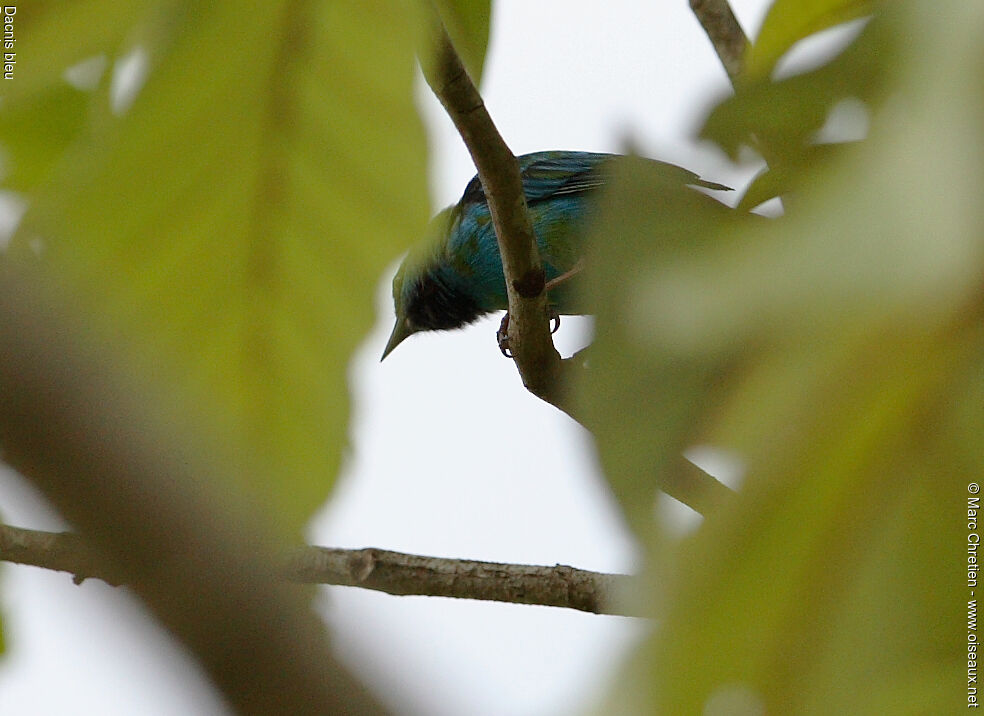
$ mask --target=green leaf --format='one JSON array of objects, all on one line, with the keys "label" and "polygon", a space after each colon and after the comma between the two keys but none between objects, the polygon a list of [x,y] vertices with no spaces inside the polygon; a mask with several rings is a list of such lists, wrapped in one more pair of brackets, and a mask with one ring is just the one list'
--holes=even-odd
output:
[{"label": "green leaf", "polygon": [[[597,277],[590,285],[589,304],[596,308],[595,338],[582,396],[585,401],[577,413],[593,433],[611,484],[632,526],[643,538],[650,532],[656,488],[674,483],[681,468],[681,454],[690,444],[685,437],[704,409],[703,398],[720,381],[723,369],[715,355],[696,357],[683,350],[654,356],[655,340],[648,335],[652,311],[661,305],[659,281],[661,266],[685,261],[696,252],[694,240],[736,231],[745,222],[767,222],[762,217],[741,215],[681,182],[670,168],[638,160],[621,161],[602,204],[602,218],[597,225],[588,262]],[[679,316],[665,318],[683,333],[692,331],[685,308]]]},{"label": "green leaf", "polygon": [[[107,0],[83,0],[79,2],[39,2],[18,8],[14,16],[15,38],[13,79],[0,84],[0,151],[3,157],[3,184],[5,188],[26,192],[34,189],[48,177],[69,146],[91,128],[94,117],[92,93],[72,86],[65,78],[68,70],[81,62],[101,58],[104,65],[121,52],[121,46],[137,24],[145,2],[114,2]],[[106,73],[104,69],[96,79],[106,85]],[[100,17],[99,23],[92,23],[92,17]]]},{"label": "green leaf", "polygon": [[837,103],[846,98],[855,98],[869,104],[879,102],[887,91],[887,71],[899,51],[898,40],[884,29],[876,17],[849,47],[827,64],[815,70],[778,81],[743,82],[737,87],[735,95],[725,100],[712,110],[700,135],[715,141],[732,157],[737,157],[741,147],[763,145],[768,148],[772,164],[800,165],[811,159],[817,135]]},{"label": "green leaf", "polygon": [[73,87],[66,82],[59,82],[41,92],[5,108],[0,113],[0,146],[3,150],[3,187],[22,192],[33,190],[48,177],[53,167],[62,157],[67,149],[86,129],[91,96]]},{"label": "green leaf", "polygon": [[[31,3],[18,5],[14,20],[16,62],[12,80],[3,82],[0,91],[5,107],[35,93],[48,93],[59,83],[65,70],[76,63],[97,55],[115,56],[139,23],[156,5],[148,0],[35,0]],[[163,8],[174,3],[155,3]]]},{"label": "green leaf", "polygon": [[[890,324],[867,323],[872,333],[837,339],[839,350],[823,352],[814,372],[785,395],[776,395],[779,386],[758,382],[759,393],[745,392],[740,415],[747,417],[759,404],[788,398],[785,423],[776,414],[744,449],[751,477],[740,509],[720,520],[711,520],[677,558],[682,566],[662,636],[650,643],[643,659],[660,679],[652,698],[659,713],[697,713],[718,694],[737,685],[759,697],[767,713],[796,701],[796,713],[884,713],[884,703],[868,701],[868,710],[860,709],[870,688],[884,693],[900,674],[923,682],[933,696],[957,693],[953,670],[941,680],[960,635],[956,619],[943,616],[959,610],[962,600],[960,579],[942,580],[938,555],[961,543],[960,525],[939,495],[962,501],[967,471],[981,469],[981,460],[956,460],[945,454],[957,434],[945,429],[927,436],[922,421],[926,415],[948,416],[949,397],[966,389],[968,377],[981,372],[984,335],[978,328],[900,331]],[[979,381],[968,400],[984,400]],[[714,635],[713,654],[698,648]],[[924,713],[911,703],[905,713]]]},{"label": "green leaf", "polygon": [[[734,713],[739,702],[756,706],[751,712],[808,714],[948,711],[963,706],[961,647],[966,633],[961,624],[971,593],[964,574],[947,572],[945,555],[956,565],[966,564],[968,484],[984,473],[984,300],[981,293],[984,162],[984,85],[980,35],[984,6],[953,1],[941,3],[905,2],[885,10],[883,29],[903,51],[884,55],[889,90],[872,106],[869,138],[816,166],[803,163],[791,177],[800,192],[781,219],[751,223],[712,219],[690,201],[643,199],[652,182],[632,176],[613,190],[596,244],[599,293],[595,353],[583,386],[605,471],[646,545],[651,586],[638,600],[653,607],[661,622],[631,664],[613,706],[652,713]],[[681,449],[699,443],[737,452],[748,472],[736,504],[709,515],[692,539],[637,528],[652,505],[652,484],[665,481]]]},{"label": "green leaf", "polygon": [[[284,531],[294,533],[325,499],[337,472],[346,442],[348,416],[347,362],[372,322],[374,289],[384,266],[424,229],[427,210],[424,137],[413,104],[414,17],[410,6],[396,0],[326,2],[270,2],[244,12],[240,3],[165,3],[145,19],[139,46],[148,56],[149,76],[131,108],[119,118],[104,117],[86,138],[72,147],[49,186],[35,195],[9,253],[30,261],[35,246],[94,340],[117,346],[120,370],[137,375],[148,403],[157,404],[172,428],[211,438],[228,474],[239,474],[237,488],[265,506]],[[101,19],[89,16],[86,25],[66,29],[65,43]]]},{"label": "green leaf", "polygon": [[748,212],[774,197],[787,196],[801,188],[801,184],[808,181],[810,174],[834,159],[845,148],[845,144],[820,144],[804,147],[801,155],[797,156],[794,164],[784,164],[774,168],[768,167],[754,177],[746,189],[736,209]]},{"label": "green leaf", "polygon": [[476,87],[480,85],[489,41],[491,10],[491,0],[438,0],[437,5],[440,15],[454,46]]},{"label": "green leaf", "polygon": [[851,20],[871,14],[876,4],[873,0],[776,0],[770,8],[764,20],[758,36],[749,49],[745,63],[743,80],[756,81],[768,78],[777,62],[794,44],[813,34]]}]

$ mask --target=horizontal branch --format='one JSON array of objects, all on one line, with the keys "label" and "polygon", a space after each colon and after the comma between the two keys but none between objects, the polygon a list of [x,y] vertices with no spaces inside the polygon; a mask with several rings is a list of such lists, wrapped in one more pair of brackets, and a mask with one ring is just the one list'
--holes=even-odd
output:
[{"label": "horizontal branch", "polygon": [[[352,586],[399,595],[435,596],[570,608],[593,613],[625,616],[638,615],[618,606],[616,596],[627,593],[634,578],[628,575],[599,573],[562,565],[550,566],[523,565],[421,556],[374,548],[345,549],[308,546],[293,550],[283,562],[279,573],[285,580],[298,583]],[[98,578],[116,586],[122,582],[116,571],[77,535],[70,533],[54,533],[0,525],[0,560],[71,573],[76,584],[87,578]]]},{"label": "horizontal branch", "polygon": [[362,587],[397,595],[427,595],[568,608],[600,614],[629,615],[627,611],[618,608],[615,596],[626,591],[633,578],[629,575],[600,573],[561,565],[551,567],[420,556],[375,548],[349,549],[307,547],[299,550],[291,556],[283,573],[292,581]]},{"label": "horizontal branch", "polygon": [[109,566],[106,559],[100,555],[80,537],[76,534],[64,532],[57,533],[26,529],[7,525],[0,525],[0,560],[18,564],[38,567],[55,571],[67,572],[73,575],[73,581],[78,584],[90,577],[102,579],[115,587],[123,581],[116,569]]}]

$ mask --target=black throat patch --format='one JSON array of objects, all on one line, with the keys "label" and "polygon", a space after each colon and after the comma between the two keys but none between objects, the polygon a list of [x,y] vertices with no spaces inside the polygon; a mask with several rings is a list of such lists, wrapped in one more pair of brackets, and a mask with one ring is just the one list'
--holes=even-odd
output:
[{"label": "black throat patch", "polygon": [[458,328],[473,322],[487,312],[480,309],[476,300],[460,289],[453,288],[432,273],[427,271],[416,285],[412,288],[407,305],[407,316],[415,327],[424,330],[448,330]]}]

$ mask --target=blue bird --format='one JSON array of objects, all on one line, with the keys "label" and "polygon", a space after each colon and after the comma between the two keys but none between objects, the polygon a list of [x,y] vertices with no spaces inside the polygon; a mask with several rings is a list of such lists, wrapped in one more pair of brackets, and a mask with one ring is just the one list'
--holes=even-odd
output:
[{"label": "blue bird", "polygon": [[[409,251],[392,281],[396,323],[383,354],[383,359],[410,335],[422,331],[460,328],[491,312],[508,309],[505,281],[493,221],[480,180],[477,176],[470,181],[458,203],[441,211],[430,223],[426,237]],[[518,157],[525,196],[548,284],[548,300],[553,312],[568,315],[590,312],[578,302],[579,295],[566,278],[579,272],[584,248],[584,228],[592,210],[596,192],[610,180],[612,164],[619,155],[569,151],[543,151]],[[729,188],[701,180],[698,175],[670,164],[650,160],[682,185],[695,185],[715,189]]]}]

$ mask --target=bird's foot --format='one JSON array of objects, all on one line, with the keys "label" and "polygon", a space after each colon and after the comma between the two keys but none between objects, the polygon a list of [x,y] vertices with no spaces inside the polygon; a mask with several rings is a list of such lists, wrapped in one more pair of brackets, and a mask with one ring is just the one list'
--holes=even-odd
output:
[{"label": "bird's foot", "polygon": [[[510,315],[507,311],[503,317],[499,327],[496,333],[496,337],[499,348],[503,355],[508,358],[513,357],[509,349],[509,341],[508,330]],[[559,329],[560,323],[560,317],[555,308],[549,307],[549,317],[551,325],[550,332],[552,335]]]},{"label": "bird's foot", "polygon": [[503,317],[499,327],[496,333],[496,337],[499,348],[502,354],[508,358],[512,358],[512,355],[509,351],[509,343],[508,330],[510,315],[508,310]]}]

